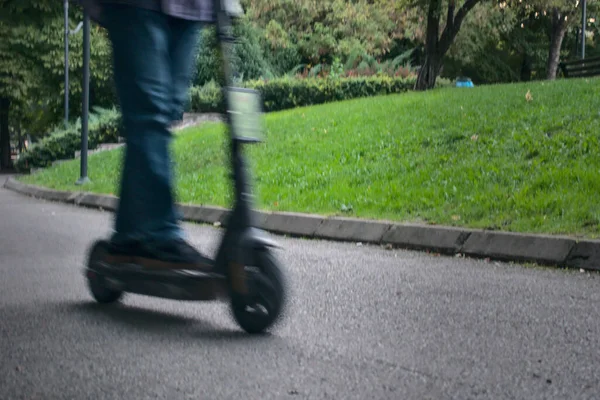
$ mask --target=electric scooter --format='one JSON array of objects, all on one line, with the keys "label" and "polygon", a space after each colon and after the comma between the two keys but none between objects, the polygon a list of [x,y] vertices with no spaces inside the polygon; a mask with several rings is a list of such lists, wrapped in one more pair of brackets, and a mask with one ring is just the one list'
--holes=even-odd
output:
[{"label": "electric scooter", "polygon": [[242,150],[244,144],[261,142],[261,124],[262,106],[260,94],[256,91],[234,87],[230,58],[233,42],[233,22],[242,12],[238,3],[227,0],[214,0],[216,16],[216,33],[219,40],[225,81],[224,100],[226,112],[224,116],[230,140],[230,152],[234,193],[234,204],[224,225],[225,229],[209,272],[197,270],[150,270],[134,264],[110,265],[103,261],[107,251],[107,240],[97,240],[88,252],[88,262],[84,271],[91,294],[97,302],[106,304],[119,301],[125,292],[168,299],[188,301],[228,301],[234,318],[240,327],[248,333],[262,333],[274,325],[283,314],[286,301],[286,277],[271,249],[280,247],[266,233],[256,227],[253,209],[250,180]]}]

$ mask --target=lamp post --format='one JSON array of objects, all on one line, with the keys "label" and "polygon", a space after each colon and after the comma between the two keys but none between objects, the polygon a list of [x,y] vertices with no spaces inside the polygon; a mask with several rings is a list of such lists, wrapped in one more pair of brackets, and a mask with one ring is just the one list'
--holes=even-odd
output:
[{"label": "lamp post", "polygon": [[82,185],[89,182],[89,179],[87,175],[88,123],[89,109],[89,72],[90,50],[90,23],[89,14],[84,10],[83,33],[83,80],[82,119],[82,135],[80,161],[80,177],[76,184],[78,185]]},{"label": "lamp post", "polygon": [[586,0],[582,0],[582,18],[581,39],[581,58],[585,60],[585,44],[586,26],[586,22],[587,2]]},{"label": "lamp post", "polygon": [[64,110],[64,118],[65,128],[68,124],[69,114],[69,33],[70,35],[69,24],[68,11],[69,3],[68,5],[69,0],[64,0],[64,36],[65,46],[64,63],[65,87]]},{"label": "lamp post", "polygon": [[69,116],[69,36],[76,34],[80,31],[82,25],[81,21],[78,25],[75,30],[69,30],[69,0],[64,0],[64,40],[65,44],[64,53],[64,72],[65,86],[64,109],[64,118],[65,128],[68,124]]}]

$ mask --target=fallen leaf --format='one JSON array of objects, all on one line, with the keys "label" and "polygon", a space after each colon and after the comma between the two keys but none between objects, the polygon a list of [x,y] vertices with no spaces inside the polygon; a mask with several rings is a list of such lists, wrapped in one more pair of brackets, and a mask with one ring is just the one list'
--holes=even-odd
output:
[{"label": "fallen leaf", "polygon": [[456,221],[460,220],[460,216],[456,215],[453,215],[452,218],[452,220]]},{"label": "fallen leaf", "polygon": [[471,138],[472,141],[477,141],[478,139],[478,135],[472,135]]},{"label": "fallen leaf", "polygon": [[529,89],[528,90],[525,96],[526,100],[527,101],[529,102],[533,100],[532,94],[531,93]]}]

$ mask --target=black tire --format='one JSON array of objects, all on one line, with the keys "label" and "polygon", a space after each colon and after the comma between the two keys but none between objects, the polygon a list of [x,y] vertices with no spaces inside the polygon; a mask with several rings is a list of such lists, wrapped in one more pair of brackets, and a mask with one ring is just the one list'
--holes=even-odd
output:
[{"label": "black tire", "polygon": [[[249,284],[251,292],[250,296],[245,297],[233,295],[231,301],[231,308],[234,318],[240,327],[248,333],[253,334],[262,333],[275,325],[283,315],[287,299],[287,284],[283,272],[273,254],[266,250],[257,250],[254,265],[250,266],[258,271],[249,274]],[[265,309],[262,311],[253,310],[258,306]]]},{"label": "black tire", "polygon": [[95,263],[103,258],[107,250],[106,249],[107,246],[105,241],[97,241],[92,247],[89,253],[88,262],[88,268],[86,272],[87,283],[93,298],[99,303],[107,304],[119,301],[123,297],[123,292],[109,288],[105,283],[105,278],[93,268]]}]

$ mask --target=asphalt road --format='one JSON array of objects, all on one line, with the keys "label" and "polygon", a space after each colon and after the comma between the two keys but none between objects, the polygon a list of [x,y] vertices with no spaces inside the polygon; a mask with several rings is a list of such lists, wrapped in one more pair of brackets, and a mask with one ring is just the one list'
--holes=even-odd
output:
[{"label": "asphalt road", "polygon": [[[129,295],[119,307],[100,307],[93,302],[85,286],[81,270],[88,244],[109,232],[112,214],[45,202],[0,189],[0,399],[344,399],[591,399],[600,397],[600,282],[598,274],[477,261],[353,244],[278,238],[285,248],[278,256],[289,270],[294,298],[284,323],[270,335],[253,337],[243,334],[230,317],[224,303],[186,303]],[[210,227],[187,225],[192,241],[207,251],[213,251],[220,231]]]}]

